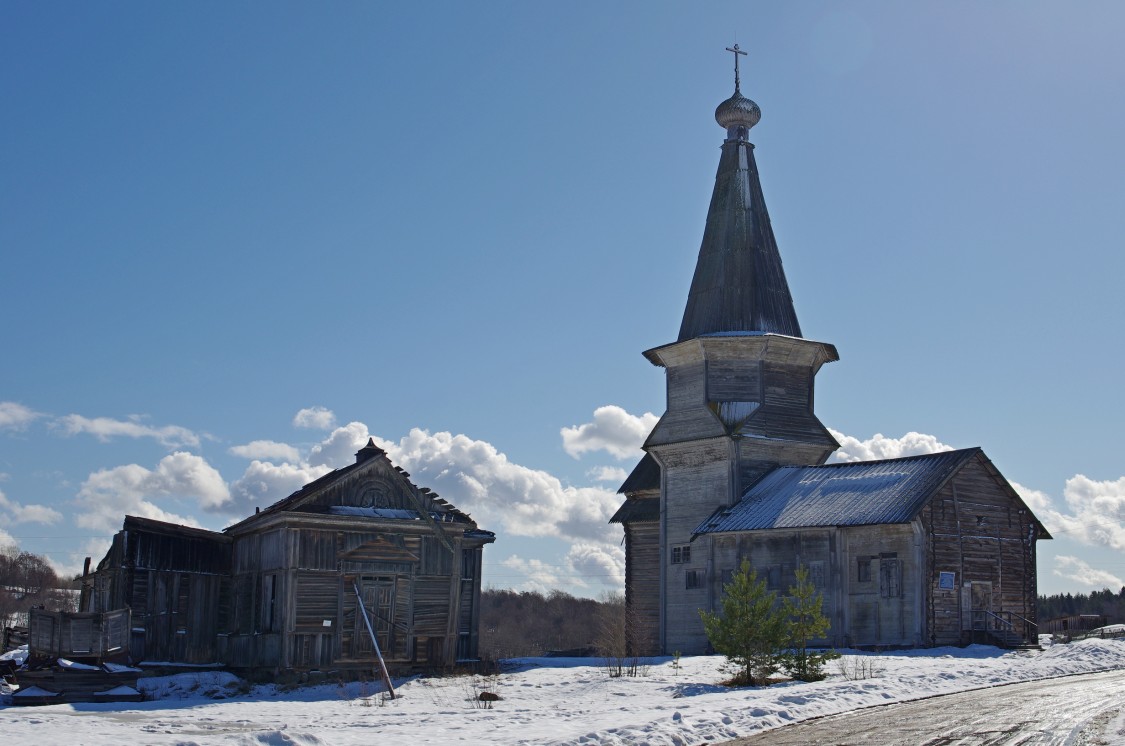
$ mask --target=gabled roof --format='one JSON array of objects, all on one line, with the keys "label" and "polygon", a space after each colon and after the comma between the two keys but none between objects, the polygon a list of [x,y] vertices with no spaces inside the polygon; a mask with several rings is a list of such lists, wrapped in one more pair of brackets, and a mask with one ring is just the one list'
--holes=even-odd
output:
[{"label": "gabled roof", "polygon": [[659,495],[649,497],[639,498],[629,497],[610,519],[609,523],[632,523],[655,522],[659,520]]},{"label": "gabled roof", "polygon": [[215,541],[221,543],[231,543],[231,538],[219,532],[136,516],[126,515],[123,522],[123,531],[137,531],[168,536]]},{"label": "gabled roof", "polygon": [[[617,492],[629,496],[626,500],[610,519],[610,523],[654,522],[659,520],[659,495],[661,474],[659,465],[651,454],[646,453],[638,463]],[[646,497],[635,497],[644,492],[654,493]]]},{"label": "gabled roof", "polygon": [[762,192],[752,145],[740,134],[724,142],[702,241],[678,339],[682,341],[708,334],[728,332],[765,332],[801,337],[801,332]]},{"label": "gabled roof", "polygon": [[618,494],[631,494],[643,491],[660,490],[660,468],[654,457],[650,454],[646,453],[638,463],[618,490]]},{"label": "gabled roof", "polygon": [[[305,485],[285,498],[226,528],[223,532],[229,532],[281,512],[298,512],[355,516],[381,520],[404,521],[424,520],[432,524],[457,524],[474,531],[474,535],[495,535],[479,528],[469,515],[461,511],[428,488],[418,488],[409,478],[409,473],[391,463],[385,452],[370,439],[368,444],[356,453],[356,462],[332,471]],[[372,461],[379,461],[393,469],[399,479],[405,484],[415,503],[424,506],[423,510],[367,509],[317,505],[312,504],[317,495],[327,488],[365,468],[369,468]]]},{"label": "gabled roof", "polygon": [[737,505],[717,512],[697,527],[694,533],[699,534],[762,529],[868,525],[906,523],[912,520],[931,497],[970,459],[983,455],[980,447],[886,460],[811,466],[785,466],[771,471],[749,489]]}]

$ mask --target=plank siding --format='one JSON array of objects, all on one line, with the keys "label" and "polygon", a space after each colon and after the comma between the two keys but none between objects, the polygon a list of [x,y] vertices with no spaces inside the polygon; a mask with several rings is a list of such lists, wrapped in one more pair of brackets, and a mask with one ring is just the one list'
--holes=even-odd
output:
[{"label": "plank siding", "polygon": [[628,626],[628,640],[630,651],[640,655],[653,655],[659,653],[660,597],[660,560],[659,523],[625,523],[626,559],[626,619]]},{"label": "plank siding", "polygon": [[762,402],[762,378],[760,361],[745,361],[734,359],[717,359],[708,361],[707,368],[707,385],[706,398],[711,401],[722,402],[727,401]]},{"label": "plank siding", "polygon": [[[1035,606],[1037,579],[1035,575],[1034,539],[1038,527],[1031,512],[1006,489],[986,467],[982,458],[968,463],[927,505],[920,517],[930,533],[927,586],[928,641],[932,644],[963,644],[972,640],[972,608],[965,609],[966,590],[976,583],[991,586],[986,610],[1006,619],[1012,614],[1017,633],[1034,640]],[[954,574],[954,588],[941,589],[941,572]]]}]

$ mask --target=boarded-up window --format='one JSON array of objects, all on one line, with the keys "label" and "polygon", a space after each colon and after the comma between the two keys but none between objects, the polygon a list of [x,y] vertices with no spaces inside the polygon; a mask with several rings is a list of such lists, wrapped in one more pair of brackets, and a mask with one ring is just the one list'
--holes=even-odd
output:
[{"label": "boarded-up window", "polygon": [[703,587],[703,570],[689,570],[685,572],[685,589],[694,589]]},{"label": "boarded-up window", "polygon": [[472,651],[471,642],[471,637],[469,633],[465,632],[459,635],[458,642],[457,658],[460,660],[470,659]]},{"label": "boarded-up window", "polygon": [[871,582],[871,557],[859,557],[857,560],[857,582],[862,583]]},{"label": "boarded-up window", "polygon": [[260,631],[265,632],[277,631],[278,627],[277,600],[277,574],[268,574],[263,576],[261,626]]},{"label": "boarded-up window", "polygon": [[807,567],[809,580],[815,588],[822,588],[825,586],[824,571],[824,563],[820,561],[809,562]]},{"label": "boarded-up window", "polygon": [[243,575],[235,578],[232,585],[233,611],[233,622],[230,630],[235,633],[246,634],[253,632],[253,616],[254,588],[253,583],[256,582],[253,577]]},{"label": "boarded-up window", "polygon": [[461,575],[462,579],[471,579],[476,577],[476,550],[470,549],[462,550],[462,562]]},{"label": "boarded-up window", "polygon": [[767,588],[770,590],[780,590],[782,587],[783,573],[783,569],[782,565],[770,565],[764,574],[767,582]]},{"label": "boarded-up window", "polygon": [[895,558],[880,558],[879,569],[880,567],[880,596],[884,598],[894,598],[902,595],[901,588],[901,569],[899,561]]},{"label": "boarded-up window", "polygon": [[190,596],[191,582],[191,575],[187,574],[180,574],[178,583],[175,607],[175,613],[186,613],[188,610]]}]

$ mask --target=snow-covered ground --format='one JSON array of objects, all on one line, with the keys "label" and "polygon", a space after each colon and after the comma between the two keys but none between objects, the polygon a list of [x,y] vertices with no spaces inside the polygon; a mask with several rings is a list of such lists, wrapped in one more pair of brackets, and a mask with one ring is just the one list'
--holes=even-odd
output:
[{"label": "snow-covered ground", "polygon": [[[0,706],[0,742],[46,744],[368,744],[375,742],[418,744],[713,744],[805,719],[870,706],[1020,681],[1125,667],[1125,641],[1092,639],[1032,652],[1006,652],[986,646],[872,654],[851,653],[828,665],[829,678],[817,683],[784,683],[765,688],[731,690],[717,684],[725,678],[721,656],[682,658],[677,667],[670,658],[657,659],[636,678],[612,678],[592,659],[535,658],[510,661],[510,670],[495,677],[473,676],[411,679],[395,682],[399,699],[385,700],[372,686],[327,684],[286,690],[273,685],[248,688],[228,673],[202,672],[141,680],[139,687],[156,700],[137,704],[86,704],[21,707]],[[485,689],[502,697],[489,709],[481,709],[474,696]],[[844,675],[867,669],[872,677],[853,680]]]}]

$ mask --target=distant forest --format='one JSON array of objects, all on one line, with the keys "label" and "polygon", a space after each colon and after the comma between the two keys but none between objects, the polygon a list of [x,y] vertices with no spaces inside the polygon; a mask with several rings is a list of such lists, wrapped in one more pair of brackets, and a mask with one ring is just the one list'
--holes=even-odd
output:
[{"label": "distant forest", "polygon": [[601,601],[575,597],[557,590],[545,595],[539,592],[484,589],[481,598],[479,631],[480,635],[479,655],[492,661],[504,658],[539,656],[552,652],[574,655],[591,655],[604,646],[611,627],[624,624],[624,597],[612,594]]},{"label": "distant forest", "polygon": [[1085,594],[1060,594],[1038,597],[1038,614],[1040,622],[1059,617],[1088,614],[1098,614],[1107,616],[1109,624],[1125,623],[1125,586],[1117,593],[1106,589]]},{"label": "distant forest", "polygon": [[[600,601],[574,597],[557,590],[546,595],[536,592],[486,589],[482,591],[480,625],[480,655],[493,660],[504,658],[542,655],[551,651],[559,651],[577,655],[592,654],[605,647],[610,627],[624,624],[624,601],[621,595],[611,595]],[[1056,617],[1086,614],[1106,615],[1109,623],[1125,623],[1125,587],[1116,593],[1107,589],[1086,594],[1059,594],[1038,597],[1038,615],[1041,623]]]}]

